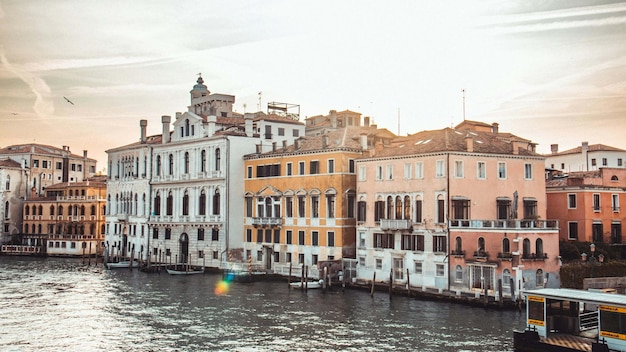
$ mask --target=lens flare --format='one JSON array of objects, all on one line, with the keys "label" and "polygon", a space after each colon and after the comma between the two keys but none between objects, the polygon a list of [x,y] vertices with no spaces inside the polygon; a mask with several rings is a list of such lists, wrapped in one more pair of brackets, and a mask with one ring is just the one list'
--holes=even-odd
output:
[{"label": "lens flare", "polygon": [[229,289],[229,284],[231,284],[227,281],[223,280],[217,283],[215,290],[215,294],[218,295],[224,295],[228,293]]}]

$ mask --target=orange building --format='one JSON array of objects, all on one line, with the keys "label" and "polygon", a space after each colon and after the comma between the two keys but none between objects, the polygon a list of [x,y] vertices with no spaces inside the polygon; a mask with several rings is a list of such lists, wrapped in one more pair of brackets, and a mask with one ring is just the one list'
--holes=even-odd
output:
[{"label": "orange building", "polygon": [[245,237],[244,241],[245,255],[255,264],[275,273],[288,274],[290,265],[309,266],[309,277],[319,277],[320,262],[355,257],[356,185],[355,162],[369,146],[373,146],[376,140],[390,139],[388,133],[372,127],[352,126],[328,131],[321,135],[301,137],[292,145],[285,143],[278,149],[275,143],[272,152],[245,155]]},{"label": "orange building", "polygon": [[44,196],[34,197],[24,202],[23,211],[23,233],[22,244],[44,255],[53,256],[66,256],[101,255],[105,229],[106,176],[96,176],[80,182],[63,182],[46,187]]},{"label": "orange building", "polygon": [[620,204],[626,204],[626,168],[600,168],[599,170],[584,172],[571,172],[565,175],[556,175],[546,182],[546,186],[548,207],[547,216],[559,220],[560,225],[559,239],[566,241],[573,241],[618,244],[626,243],[622,237],[622,228],[626,213],[621,209]]}]

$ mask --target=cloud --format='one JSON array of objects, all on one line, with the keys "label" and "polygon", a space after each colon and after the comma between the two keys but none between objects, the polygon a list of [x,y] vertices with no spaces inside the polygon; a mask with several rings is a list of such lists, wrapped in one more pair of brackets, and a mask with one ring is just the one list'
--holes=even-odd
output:
[{"label": "cloud", "polygon": [[30,72],[20,70],[13,66],[7,59],[3,48],[0,48],[0,62],[5,69],[19,78],[25,83],[27,84],[35,96],[35,101],[33,109],[38,116],[42,118],[47,117],[54,114],[54,105],[51,98],[51,89],[43,79],[30,73]]}]

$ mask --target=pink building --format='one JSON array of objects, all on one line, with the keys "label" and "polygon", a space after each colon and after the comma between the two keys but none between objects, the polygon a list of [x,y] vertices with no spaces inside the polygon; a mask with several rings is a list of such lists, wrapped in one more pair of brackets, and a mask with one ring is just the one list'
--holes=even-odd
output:
[{"label": "pink building", "polygon": [[466,121],[455,128],[421,132],[397,139],[389,146],[380,145],[367,157],[357,160],[357,194],[358,206],[357,239],[358,279],[371,280],[375,272],[378,279],[389,280],[391,272],[394,284],[415,286],[424,289],[482,294],[487,290],[489,296],[504,297],[516,296],[520,289],[559,287],[558,222],[546,220],[546,203],[544,169],[544,157],[535,152],[535,144],[510,134],[498,132],[498,126]]}]

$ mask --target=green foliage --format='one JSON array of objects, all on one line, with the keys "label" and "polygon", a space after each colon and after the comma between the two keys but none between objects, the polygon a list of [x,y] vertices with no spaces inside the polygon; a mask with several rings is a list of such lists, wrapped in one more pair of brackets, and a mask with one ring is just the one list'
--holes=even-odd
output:
[{"label": "green foliage", "polygon": [[564,264],[560,269],[561,287],[564,288],[568,288],[583,289],[583,278],[592,278],[592,267],[593,269],[593,277],[621,277],[626,276],[626,261],[612,261],[603,263],[595,262],[595,266],[592,262],[581,263],[580,261],[577,263]]}]

